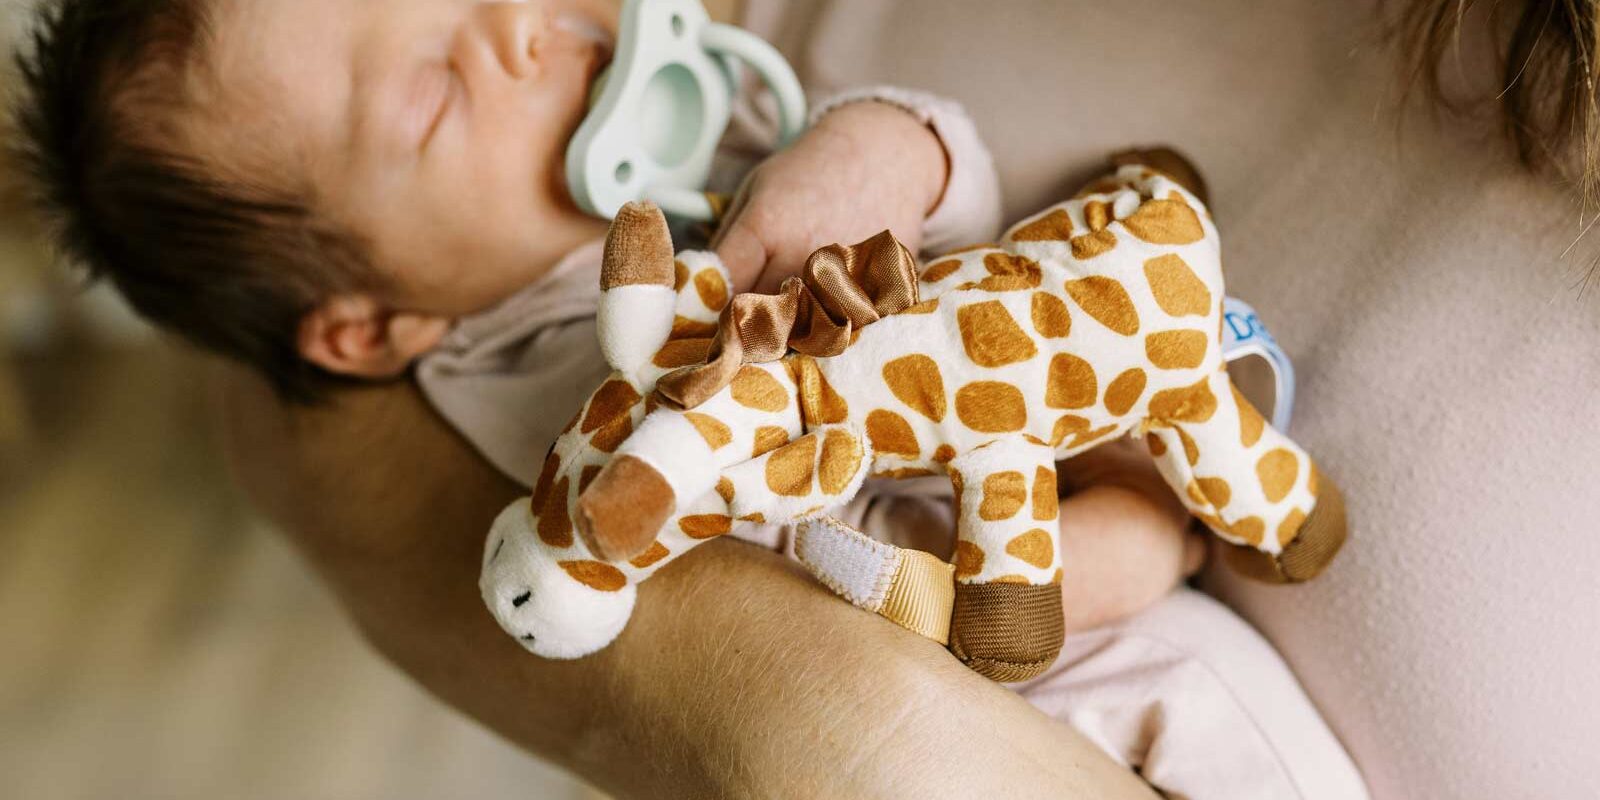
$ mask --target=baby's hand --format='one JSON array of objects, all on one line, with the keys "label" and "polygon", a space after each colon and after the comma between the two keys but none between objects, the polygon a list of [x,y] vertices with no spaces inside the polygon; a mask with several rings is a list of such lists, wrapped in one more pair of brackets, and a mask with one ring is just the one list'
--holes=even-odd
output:
[{"label": "baby's hand", "polygon": [[914,253],[919,250],[922,222],[942,196],[948,170],[945,151],[934,132],[908,113],[888,104],[867,101],[848,104],[827,114],[791,147],[762,162],[747,178],[712,245],[731,273],[734,291],[774,292],[786,277],[797,274],[811,253],[825,244],[859,242],[887,228]]},{"label": "baby's hand", "polygon": [[1130,616],[1158,601],[1202,566],[1207,552],[1206,539],[1195,528],[1194,521],[1158,473],[1142,442],[1125,439],[1106,443],[1058,465],[1059,482],[1065,496],[1060,506],[1064,604],[1068,631],[1080,631]]}]

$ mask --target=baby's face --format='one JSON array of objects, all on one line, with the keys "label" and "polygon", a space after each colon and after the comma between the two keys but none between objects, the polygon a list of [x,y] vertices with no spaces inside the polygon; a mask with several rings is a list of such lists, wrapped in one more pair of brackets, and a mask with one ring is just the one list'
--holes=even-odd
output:
[{"label": "baby's face", "polygon": [[594,224],[574,208],[563,183],[564,148],[584,114],[589,86],[606,59],[616,14],[612,0],[528,0],[524,2],[481,2],[473,0],[219,0],[212,66],[217,83],[194,133],[211,154],[251,175],[269,168],[306,176],[316,195],[313,208],[366,238],[380,270],[395,283],[395,307],[454,316],[478,310],[527,285],[577,236],[592,235]]}]

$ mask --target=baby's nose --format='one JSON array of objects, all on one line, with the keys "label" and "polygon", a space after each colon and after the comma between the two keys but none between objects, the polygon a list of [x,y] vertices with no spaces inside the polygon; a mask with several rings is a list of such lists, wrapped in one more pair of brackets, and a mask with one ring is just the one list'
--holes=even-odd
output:
[{"label": "baby's nose", "polygon": [[482,2],[477,9],[480,28],[484,31],[502,68],[515,79],[529,76],[536,64],[541,44],[546,38],[551,26],[547,4],[538,0],[513,0],[509,2]]}]

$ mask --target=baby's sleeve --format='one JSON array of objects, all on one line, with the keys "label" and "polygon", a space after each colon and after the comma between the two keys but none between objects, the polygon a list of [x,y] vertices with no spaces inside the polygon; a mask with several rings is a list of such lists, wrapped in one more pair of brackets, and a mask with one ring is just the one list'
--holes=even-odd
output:
[{"label": "baby's sleeve", "polygon": [[924,221],[922,246],[925,253],[942,253],[968,245],[992,241],[998,233],[1002,214],[998,177],[992,158],[973,121],[959,102],[926,92],[886,85],[847,90],[823,99],[811,112],[812,123],[833,110],[853,102],[872,101],[887,103],[902,109],[930,127],[939,139],[948,159],[949,172],[944,192],[938,204]]}]

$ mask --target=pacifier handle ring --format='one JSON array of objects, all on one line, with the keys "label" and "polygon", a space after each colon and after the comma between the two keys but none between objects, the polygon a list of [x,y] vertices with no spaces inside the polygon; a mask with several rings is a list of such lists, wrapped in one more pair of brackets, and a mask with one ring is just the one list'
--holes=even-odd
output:
[{"label": "pacifier handle ring", "polygon": [[701,47],[710,52],[728,54],[750,65],[767,85],[778,105],[778,138],[780,147],[788,146],[805,128],[806,102],[802,87],[792,68],[774,46],[759,37],[735,26],[712,22],[702,28],[700,42]]},{"label": "pacifier handle ring", "polygon": [[[699,43],[705,51],[731,56],[749,65],[769,87],[778,107],[778,147],[788,146],[805,128],[806,100],[799,81],[790,65],[770,43],[738,27],[712,22],[702,28]],[[706,222],[714,221],[714,210],[703,193],[682,188],[657,186],[643,191],[644,198],[654,202],[671,216]]]},{"label": "pacifier handle ring", "polygon": [[704,193],[681,188],[656,186],[647,188],[642,192],[642,199],[655,203],[659,207],[669,216],[692,221],[709,223],[715,221],[715,209]]},{"label": "pacifier handle ring", "polygon": [[[586,212],[605,217],[614,215],[625,201],[650,199],[675,218],[712,222],[715,210],[703,194],[716,144],[727,127],[732,101],[738,90],[735,65],[746,64],[765,82],[777,104],[779,146],[786,146],[799,136],[806,124],[806,99],[797,76],[775,47],[743,29],[710,21],[700,0],[624,0],[615,58],[593,90],[591,109],[568,145],[565,161],[568,185],[576,204]],[[653,114],[650,128],[641,127],[642,114]],[[656,27],[670,24],[670,37]]]}]

